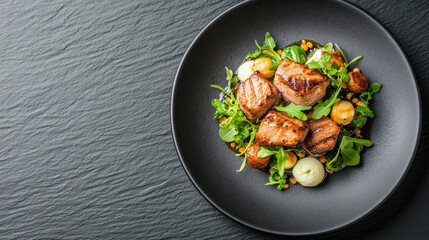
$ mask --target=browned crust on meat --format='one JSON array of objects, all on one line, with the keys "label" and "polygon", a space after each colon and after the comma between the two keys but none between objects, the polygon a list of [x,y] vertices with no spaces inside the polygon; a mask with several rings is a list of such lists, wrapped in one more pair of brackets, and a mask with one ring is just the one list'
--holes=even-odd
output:
[{"label": "browned crust on meat", "polygon": [[[240,107],[248,119],[254,120],[261,117],[265,115],[268,110],[281,101],[280,94],[277,88],[271,83],[262,76],[263,75],[256,70],[249,78],[239,85],[237,92],[237,100]],[[257,96],[260,95],[259,89],[254,89],[260,87],[266,87],[269,86],[269,91],[264,93],[266,96]],[[266,88],[263,90],[267,90]]]},{"label": "browned crust on meat", "polygon": [[[304,95],[312,91],[316,87],[325,83],[323,82],[329,82],[328,78],[322,74],[317,70],[308,68],[308,67],[302,64],[294,62],[288,59],[284,59],[280,64],[277,72],[276,73],[276,77],[281,78],[277,80],[281,80],[288,84],[290,88],[297,92],[301,95]],[[290,67],[291,68],[296,71],[288,71]]]},{"label": "browned crust on meat", "polygon": [[295,104],[302,105],[312,106],[318,101],[323,98],[330,83],[329,79],[317,70],[308,68],[308,67],[302,64],[296,63],[288,59],[281,60],[281,62],[276,72],[274,80],[274,84],[278,89],[282,95],[283,99],[287,102],[291,102]]},{"label": "browned crust on meat", "polygon": [[367,79],[362,73],[353,71],[354,72],[349,72],[348,74],[350,77],[350,79],[348,83],[347,84],[348,89],[353,93],[361,93],[368,89],[368,83]]},{"label": "browned crust on meat", "polygon": [[303,148],[313,156],[318,156],[323,154],[333,149],[335,146],[341,129],[331,118],[323,116],[322,118],[318,119],[311,119],[312,113],[311,111],[308,115],[308,122],[310,130],[306,138],[302,144]]},{"label": "browned crust on meat", "polygon": [[259,151],[261,150],[261,147],[255,144],[252,144],[247,150],[247,164],[252,167],[254,168],[261,169],[265,168],[268,164],[270,159],[270,156],[269,156],[262,158],[261,158],[257,156]]},{"label": "browned crust on meat", "polygon": [[273,145],[279,145],[291,147],[295,147],[301,143],[305,138],[308,132],[309,128],[307,123],[291,117],[285,113],[272,110],[268,112],[268,113],[261,123],[255,138],[255,143],[260,146]]},{"label": "browned crust on meat", "polygon": [[328,137],[327,137],[317,143],[318,144],[310,145],[306,144],[306,142],[304,139],[303,147],[313,156],[317,156],[321,155],[326,152],[332,150],[335,146],[338,136],[339,135],[333,135]]}]

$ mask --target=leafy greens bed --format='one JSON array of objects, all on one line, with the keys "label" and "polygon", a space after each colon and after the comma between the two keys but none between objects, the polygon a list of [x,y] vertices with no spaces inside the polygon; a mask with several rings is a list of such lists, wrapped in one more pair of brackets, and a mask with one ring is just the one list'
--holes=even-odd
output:
[{"label": "leafy greens bed", "polygon": [[[282,49],[277,49],[276,40],[267,32],[262,47],[255,41],[257,49],[247,54],[243,63],[236,73],[226,67],[226,79],[228,83],[226,88],[216,85],[210,85],[222,92],[220,98],[212,100],[212,105],[216,110],[213,118],[219,121],[219,136],[232,149],[236,151],[237,155],[243,157],[242,166],[236,171],[241,172],[248,161],[249,153],[255,142],[263,117],[251,120],[247,117],[239,103],[237,92],[239,85],[243,83],[250,74],[256,71],[262,74],[271,84],[279,66],[286,58],[311,70],[316,70],[329,79],[329,85],[322,99],[313,105],[300,105],[284,99],[278,104],[274,105],[271,109],[303,122],[309,122],[321,119],[333,119],[340,129],[339,133],[335,136],[336,140],[329,151],[318,154],[312,153],[299,144],[295,146],[271,145],[257,146],[257,155],[252,158],[265,163],[262,167],[257,167],[268,172],[269,176],[267,185],[277,185],[277,189],[281,190],[289,187],[289,182],[293,184],[300,183],[305,186],[314,186],[321,182],[327,173],[334,173],[347,166],[354,166],[360,163],[360,154],[365,147],[370,147],[374,144],[368,139],[370,124],[368,119],[374,118],[375,114],[369,106],[374,94],[380,90],[381,85],[377,83],[367,84],[365,90],[356,89],[356,83],[362,83],[362,78],[366,81],[359,69],[349,70],[351,64],[363,58],[362,55],[349,61],[340,47],[336,44],[329,43],[324,46],[310,40],[304,40],[292,44]],[[319,168],[323,169],[323,177],[317,176],[317,172]],[[335,61],[335,52],[340,54]],[[318,163],[313,163],[316,158]],[[316,181],[315,177],[321,179]],[[315,183],[310,183],[314,179]]]}]

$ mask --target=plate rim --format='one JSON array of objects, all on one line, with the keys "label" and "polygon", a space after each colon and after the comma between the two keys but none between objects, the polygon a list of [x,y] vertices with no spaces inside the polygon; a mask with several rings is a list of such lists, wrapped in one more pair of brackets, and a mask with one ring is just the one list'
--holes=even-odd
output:
[{"label": "plate rim", "polygon": [[343,4],[356,10],[364,14],[369,19],[373,21],[383,29],[389,38],[395,43],[405,59],[407,65],[411,71],[413,81],[416,88],[418,103],[418,128],[414,148],[407,165],[404,169],[400,178],[390,192],[386,196],[367,211],[345,223],[325,230],[305,233],[295,233],[275,231],[263,228],[247,222],[235,216],[220,206],[205,193],[200,187],[187,167],[177,143],[174,120],[175,118],[174,112],[175,106],[176,91],[179,75],[190,52],[196,43],[206,31],[209,28],[225,15],[234,10],[252,2],[256,0],[245,0],[232,6],[218,15],[200,30],[185,52],[180,62],[175,75],[170,100],[170,123],[171,131],[176,152],[179,158],[182,167],[194,186],[198,191],[213,207],[226,216],[235,221],[247,227],[271,234],[286,236],[312,236],[334,232],[348,227],[364,219],[387,201],[397,189],[403,181],[409,170],[413,162],[417,152],[421,136],[422,124],[422,103],[420,89],[413,69],[408,57],[400,43],[393,34],[383,23],[370,13],[356,4],[347,1],[335,0],[330,0],[330,2],[334,2],[337,4]]}]

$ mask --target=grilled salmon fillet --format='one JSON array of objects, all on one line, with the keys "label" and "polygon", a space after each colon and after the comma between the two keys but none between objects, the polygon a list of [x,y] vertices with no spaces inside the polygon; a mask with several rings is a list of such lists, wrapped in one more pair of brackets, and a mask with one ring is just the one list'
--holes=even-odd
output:
[{"label": "grilled salmon fillet", "polygon": [[276,87],[262,76],[257,70],[251,76],[239,85],[237,92],[237,100],[240,107],[248,119],[253,120],[260,118],[266,114],[268,110],[272,108],[275,105],[279,104],[280,100],[281,100],[280,95]]},{"label": "grilled salmon fillet", "polygon": [[294,62],[286,58],[287,59],[282,60],[276,72],[273,84],[278,88],[283,98],[287,102],[291,102],[297,105],[313,106],[315,103],[323,98],[330,83],[329,79],[317,70],[308,68],[308,67],[302,64]]},{"label": "grilled salmon fillet", "polygon": [[308,119],[307,121],[310,129],[308,134],[302,144],[302,147],[313,156],[317,156],[321,155],[326,152],[331,150],[335,147],[341,128],[331,118],[324,116],[319,119],[312,119],[312,111],[307,115]]},{"label": "grilled salmon fillet", "polygon": [[265,168],[268,164],[270,159],[270,156],[269,156],[262,158],[258,157],[257,155],[258,153],[261,149],[261,147],[255,144],[252,144],[247,150],[247,164],[250,166],[254,168],[261,169]]},{"label": "grilled salmon fillet", "polygon": [[290,117],[287,113],[270,110],[261,123],[256,135],[255,139],[255,143],[260,146],[271,145],[279,145],[291,147],[294,147],[298,145],[303,141],[307,134],[309,130],[308,124],[302,121],[295,118]]},{"label": "grilled salmon fillet", "polygon": [[337,69],[341,69],[340,68],[345,66],[341,53],[338,49],[337,51],[333,52],[324,53],[324,54],[328,54],[332,56],[332,57],[331,61],[326,63],[327,67],[332,67],[330,66],[334,63],[336,63],[337,67]]}]

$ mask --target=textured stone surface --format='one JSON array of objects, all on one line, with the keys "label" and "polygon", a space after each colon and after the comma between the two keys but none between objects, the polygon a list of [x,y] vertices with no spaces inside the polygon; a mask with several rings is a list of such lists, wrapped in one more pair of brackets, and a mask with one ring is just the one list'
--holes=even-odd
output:
[{"label": "textured stone surface", "polygon": [[[2,239],[47,238],[71,239],[84,238],[90,239],[173,238],[202,239],[210,238],[229,239],[278,238],[243,226],[220,213],[203,198],[189,180],[179,162],[172,141],[169,118],[171,90],[175,72],[186,49],[202,28],[218,15],[240,1],[163,1],[146,0],[138,1],[0,1],[0,135],[0,235]],[[382,207],[358,224],[322,238],[355,238],[367,235],[367,239],[429,239],[429,227],[427,222],[429,191],[428,165],[429,117],[429,99],[426,93],[429,89],[428,45],[429,1],[392,1],[352,0],[375,16],[392,31],[409,57],[418,79],[423,101],[423,123],[422,137],[416,159],[400,187]]]}]

